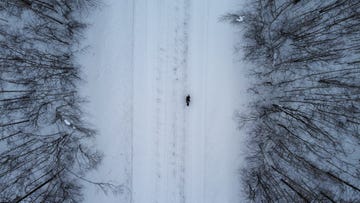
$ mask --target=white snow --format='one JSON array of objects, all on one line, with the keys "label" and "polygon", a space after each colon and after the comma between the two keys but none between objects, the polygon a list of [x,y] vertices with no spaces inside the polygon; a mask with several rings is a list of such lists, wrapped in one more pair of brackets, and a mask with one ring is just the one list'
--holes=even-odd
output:
[{"label": "white snow", "polygon": [[67,120],[65,119],[64,121],[65,125],[69,125],[68,126],[72,124]]},{"label": "white snow", "polygon": [[239,17],[235,20],[238,22],[243,22],[244,20],[244,16],[237,16]]},{"label": "white snow", "polygon": [[103,0],[104,4],[101,10],[95,13],[89,20],[92,25],[88,31],[84,44],[90,46],[80,58],[81,63],[84,67],[85,79],[88,82],[84,86],[82,91],[88,98],[90,102],[86,107],[86,112],[88,112],[89,121],[100,131],[96,141],[97,148],[103,152],[105,157],[97,172],[96,170],[87,177],[95,181],[111,181],[114,183],[124,185],[124,195],[113,196],[110,192],[107,196],[96,188],[89,186],[86,189],[84,202],[104,203],[121,202],[130,202],[131,193],[129,188],[131,185],[132,161],[131,163],[132,110],[133,80],[132,55],[133,33],[132,35],[133,17],[133,4],[131,0]]},{"label": "white snow", "polygon": [[[232,26],[219,20],[220,16],[239,8],[238,0],[225,0],[221,1],[211,0],[104,0],[106,5],[94,16],[88,20],[94,24],[88,31],[86,44],[91,46],[81,59],[88,83],[83,87],[83,94],[88,96],[90,102],[87,106],[90,121],[96,124],[100,134],[97,140],[98,148],[104,152],[105,159],[98,171],[91,173],[88,178],[105,181],[110,180],[124,185],[124,193],[117,196],[106,196],[88,185],[85,202],[98,202],[175,203],[179,202],[200,203],[226,203],[241,202],[242,198],[239,174],[243,156],[241,155],[243,134],[239,131],[233,117],[235,110],[242,110],[246,102],[246,79],[242,71],[243,66],[235,56],[234,49],[237,39],[236,32]],[[188,93],[192,96],[190,106],[186,108],[185,97]]]}]

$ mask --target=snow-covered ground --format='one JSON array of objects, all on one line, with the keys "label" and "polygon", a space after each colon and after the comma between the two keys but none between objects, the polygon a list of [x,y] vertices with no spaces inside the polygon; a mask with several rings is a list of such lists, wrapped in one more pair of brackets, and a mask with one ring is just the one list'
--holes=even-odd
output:
[{"label": "snow-covered ground", "polygon": [[[94,25],[88,31],[86,43],[91,46],[81,58],[88,83],[83,88],[84,95],[88,95],[90,102],[86,108],[89,113],[89,118],[99,130],[100,135],[97,140],[98,148],[104,152],[106,157],[103,164],[97,172],[92,173],[89,177],[96,180],[111,180],[124,185],[124,194],[116,196],[106,196],[91,187],[86,188],[86,202],[99,202],[174,203],[178,202],[201,203],[226,203],[241,202],[241,190],[238,170],[242,162],[242,136],[233,118],[234,111],[242,108],[246,102],[246,80],[242,71],[242,66],[233,53],[237,34],[231,25],[218,21],[222,15],[239,7],[238,0],[134,0],[104,0],[105,4],[102,10],[88,20]],[[188,93],[192,96],[190,107],[185,106],[185,97]]]}]

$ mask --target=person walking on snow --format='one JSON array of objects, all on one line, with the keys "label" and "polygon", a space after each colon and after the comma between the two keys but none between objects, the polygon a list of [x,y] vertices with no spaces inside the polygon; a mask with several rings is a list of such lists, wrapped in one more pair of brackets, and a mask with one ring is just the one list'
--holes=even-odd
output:
[{"label": "person walking on snow", "polygon": [[187,95],[185,101],[186,99],[186,105],[189,106],[191,97],[189,96],[191,95]]}]

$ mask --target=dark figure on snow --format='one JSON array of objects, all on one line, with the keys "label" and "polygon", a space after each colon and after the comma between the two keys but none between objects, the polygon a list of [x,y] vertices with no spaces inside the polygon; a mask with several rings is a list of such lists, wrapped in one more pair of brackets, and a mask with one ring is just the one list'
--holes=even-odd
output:
[{"label": "dark figure on snow", "polygon": [[189,106],[191,97],[189,96],[191,95],[187,95],[186,98],[186,105]]}]

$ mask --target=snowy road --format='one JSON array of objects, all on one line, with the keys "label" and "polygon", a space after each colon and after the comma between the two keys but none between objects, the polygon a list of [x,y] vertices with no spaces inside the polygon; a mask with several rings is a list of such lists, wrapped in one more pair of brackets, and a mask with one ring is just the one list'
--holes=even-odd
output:
[{"label": "snowy road", "polygon": [[[240,152],[242,147],[241,136],[233,119],[233,113],[246,102],[243,97],[246,89],[246,83],[239,63],[234,59],[235,31],[229,24],[219,21],[220,17],[234,8],[239,8],[238,0],[119,0],[105,0],[106,6],[99,16],[95,16],[94,25],[89,31],[89,44],[94,47],[91,55],[82,59],[85,66],[90,67],[87,72],[89,83],[85,89],[85,95],[90,95],[89,111],[100,129],[99,148],[105,152],[106,158],[98,174],[93,176],[100,180],[105,177],[124,184],[126,189],[123,195],[118,197],[106,197],[88,188],[85,202],[181,203],[228,203],[241,202],[241,197],[238,171],[242,161]],[[192,99],[190,107],[185,106],[185,97],[189,93]]]},{"label": "snowy road", "polygon": [[[133,182],[132,189],[134,202],[188,202],[199,203],[222,202],[238,202],[240,198],[239,180],[236,173],[240,163],[239,155],[240,139],[232,115],[235,109],[240,106],[241,101],[238,97],[241,93],[240,73],[236,68],[236,64],[233,57],[234,33],[230,26],[218,21],[219,17],[227,12],[236,5],[234,0],[219,1],[211,0],[206,1],[184,0],[157,0],[153,1],[137,0],[135,7],[135,46],[134,103]],[[192,103],[188,109],[185,105],[185,97],[188,93],[192,96]]]}]

